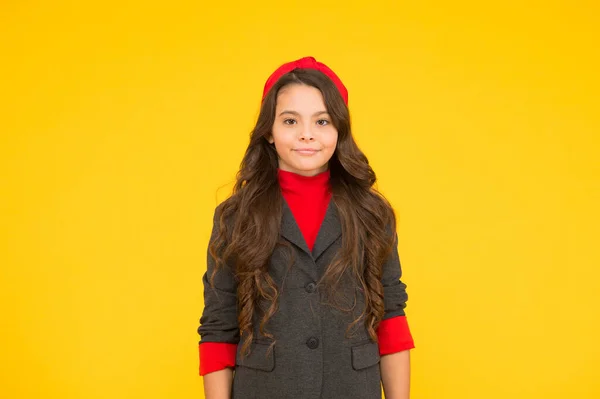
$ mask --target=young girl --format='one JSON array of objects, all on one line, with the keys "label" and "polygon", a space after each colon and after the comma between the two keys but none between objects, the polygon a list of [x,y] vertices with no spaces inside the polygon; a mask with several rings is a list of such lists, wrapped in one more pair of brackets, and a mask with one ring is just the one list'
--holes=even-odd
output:
[{"label": "young girl", "polygon": [[205,306],[200,322],[200,373],[204,378],[205,398],[348,399],[381,399],[381,381],[387,399],[409,399],[409,349],[414,347],[404,312],[407,300],[406,285],[400,281],[401,271],[397,247],[395,214],[387,200],[373,188],[376,178],[365,156],[357,146],[351,133],[347,89],[331,69],[310,56],[280,66],[266,81],[260,113],[240,168],[232,195],[216,208],[208,251],[207,271],[203,277]]}]

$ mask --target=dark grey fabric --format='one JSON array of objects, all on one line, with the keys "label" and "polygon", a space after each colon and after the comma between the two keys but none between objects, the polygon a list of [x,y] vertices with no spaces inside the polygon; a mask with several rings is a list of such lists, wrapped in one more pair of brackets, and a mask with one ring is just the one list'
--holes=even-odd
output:
[{"label": "dark grey fabric", "polygon": [[[288,205],[284,200],[281,230],[282,237],[293,245],[295,261],[290,267],[286,247],[277,247],[271,257],[270,272],[280,291],[277,311],[267,324],[267,330],[275,336],[275,344],[258,333],[258,322],[253,323],[256,328],[250,354],[245,357],[240,354],[241,345],[238,345],[232,397],[238,399],[268,398],[293,399],[381,399],[381,394],[378,344],[372,341],[362,323],[347,334],[348,325],[364,310],[364,299],[354,281],[347,274],[334,298],[325,295],[322,289],[315,285],[341,245],[341,227],[336,207],[331,200],[311,254]],[[240,339],[237,323],[236,286],[232,273],[222,269],[216,275],[214,289],[208,283],[208,277],[214,268],[214,261],[209,254],[207,272],[203,277],[205,306],[198,331],[202,342],[217,342],[238,343]],[[396,241],[396,247],[384,266],[383,274],[385,318],[403,315],[407,300],[406,285],[400,281],[401,270]],[[350,307],[356,299],[356,306],[349,312],[338,309],[345,306]],[[333,299],[338,307],[330,304]],[[217,231],[213,228],[212,239]]]}]

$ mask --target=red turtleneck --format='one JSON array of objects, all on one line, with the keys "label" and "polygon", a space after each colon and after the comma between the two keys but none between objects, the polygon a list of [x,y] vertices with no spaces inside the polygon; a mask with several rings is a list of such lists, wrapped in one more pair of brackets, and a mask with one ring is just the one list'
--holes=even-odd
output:
[{"label": "red turtleneck", "polygon": [[[310,250],[312,249],[332,195],[329,184],[330,172],[329,170],[313,176],[304,176],[291,172],[278,169],[278,180],[284,197],[289,206]],[[405,316],[398,316],[382,320],[377,331],[380,355],[389,354],[414,348],[414,343]],[[199,344],[200,354],[200,376],[229,367],[235,367],[235,361],[237,348],[236,344],[207,342]]]},{"label": "red turtleneck", "polygon": [[291,172],[278,169],[278,178],[283,196],[289,206],[310,250],[312,251],[314,243],[323,220],[331,197],[331,192],[329,184],[330,172],[329,170],[313,176],[305,176]]}]

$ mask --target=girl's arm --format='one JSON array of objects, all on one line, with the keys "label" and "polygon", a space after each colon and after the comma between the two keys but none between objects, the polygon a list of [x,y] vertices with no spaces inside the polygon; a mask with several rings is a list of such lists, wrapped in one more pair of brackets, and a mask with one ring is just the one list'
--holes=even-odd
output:
[{"label": "girl's arm", "polygon": [[209,373],[203,376],[205,399],[231,399],[231,391],[233,376],[233,372],[231,368],[226,368],[221,370]]},{"label": "girl's arm", "polygon": [[410,350],[406,350],[382,356],[380,363],[381,377],[386,399],[409,399],[410,395]]},{"label": "girl's arm", "polygon": [[377,332],[381,357],[380,364],[381,378],[386,399],[409,399],[410,377],[410,349],[414,348],[414,342],[406,318],[405,309],[408,298],[405,284],[401,281],[402,271],[398,251],[398,236],[393,232],[395,236],[394,248],[390,256],[384,264],[383,269],[382,283],[384,291],[384,299],[385,315],[378,328]]},{"label": "girl's arm", "polygon": [[[239,330],[237,320],[237,285],[234,274],[233,267],[227,263],[222,268],[216,269],[216,261],[207,250],[207,270],[204,274],[202,280],[204,288],[204,307],[198,330],[201,340],[199,347],[200,373],[203,377],[205,395],[206,399],[231,399],[233,375],[232,369],[235,365],[237,344],[239,343]],[[209,242],[209,246],[217,235],[219,223],[216,209],[213,219],[213,228]],[[214,271],[214,281],[210,282]]]}]

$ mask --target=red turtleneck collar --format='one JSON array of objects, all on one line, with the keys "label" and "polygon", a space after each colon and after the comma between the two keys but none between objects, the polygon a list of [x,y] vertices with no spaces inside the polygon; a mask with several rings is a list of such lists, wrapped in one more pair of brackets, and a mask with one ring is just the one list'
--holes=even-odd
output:
[{"label": "red turtleneck collar", "polygon": [[330,169],[313,176],[305,176],[292,172],[278,169],[278,179],[284,198],[289,206],[311,252],[327,209],[331,197],[330,182]]}]

